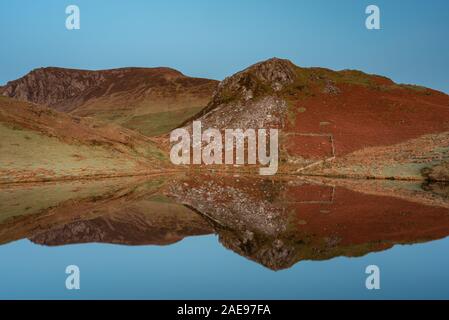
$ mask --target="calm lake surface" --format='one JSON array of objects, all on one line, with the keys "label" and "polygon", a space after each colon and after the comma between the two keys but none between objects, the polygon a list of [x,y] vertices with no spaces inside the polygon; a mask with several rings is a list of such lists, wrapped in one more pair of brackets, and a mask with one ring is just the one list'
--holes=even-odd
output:
[{"label": "calm lake surface", "polygon": [[[289,177],[266,179],[256,176],[229,176],[214,174],[181,175],[0,186],[0,299],[321,299],[449,298],[449,190],[448,185],[406,182]],[[380,270],[380,290],[367,290],[365,267],[376,264]],[[66,290],[67,265],[77,265],[80,270],[80,290]]]}]

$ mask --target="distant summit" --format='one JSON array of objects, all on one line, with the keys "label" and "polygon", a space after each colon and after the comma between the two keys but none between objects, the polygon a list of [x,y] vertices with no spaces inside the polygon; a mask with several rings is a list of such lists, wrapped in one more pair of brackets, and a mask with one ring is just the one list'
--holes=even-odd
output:
[{"label": "distant summit", "polygon": [[[89,116],[116,123],[148,135],[155,135],[170,129],[201,109],[207,104],[218,82],[214,80],[187,77],[180,72],[170,68],[125,68],[95,71],[82,70],[48,67],[33,70],[22,78],[8,82],[6,86],[0,88],[0,95],[20,100],[47,106],[58,111],[66,112],[80,116]],[[171,117],[165,113],[173,112]]]},{"label": "distant summit", "polygon": [[[124,68],[95,71],[72,69],[53,67],[47,67],[33,70],[23,77],[13,81],[8,82],[1,90],[2,95],[21,100],[49,106],[61,111],[67,111],[81,102],[81,97],[91,94],[90,98],[104,94],[101,89],[106,83],[115,82],[120,80],[127,80],[134,84],[143,79],[147,84],[151,78],[153,86],[163,85],[172,80],[182,78],[186,78],[182,73],[176,70],[168,68]],[[116,86],[115,91],[126,89],[126,87]]]}]

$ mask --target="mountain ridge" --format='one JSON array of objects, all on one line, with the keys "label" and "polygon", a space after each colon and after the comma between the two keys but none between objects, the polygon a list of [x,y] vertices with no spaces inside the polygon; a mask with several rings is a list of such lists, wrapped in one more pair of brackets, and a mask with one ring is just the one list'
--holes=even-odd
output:
[{"label": "mountain ridge", "polygon": [[[273,58],[255,64],[221,81],[187,77],[178,71],[167,68],[125,68],[102,71],[77,71],[54,68],[40,69],[34,73],[50,72],[51,77],[64,79],[66,72],[79,74],[80,81],[71,82],[71,78],[66,79],[71,89],[62,92],[66,95],[74,95],[53,107],[78,117],[92,117],[107,123],[113,123],[154,138],[166,152],[169,145],[168,134],[172,129],[182,127],[190,129],[192,120],[200,120],[203,128],[232,129],[247,129],[272,128],[280,130],[280,172],[313,175],[327,175],[356,178],[365,178],[427,180],[449,180],[448,165],[449,149],[446,145],[449,135],[449,96],[441,92],[419,86],[398,84],[386,77],[368,74],[355,70],[336,71],[317,67],[303,68],[286,59]],[[58,99],[58,90],[43,82],[37,86],[47,100]],[[0,90],[3,94],[14,95],[13,87],[30,78],[21,79]],[[97,85],[83,89],[82,82],[93,82]],[[75,90],[84,90],[82,95],[77,95]]]},{"label": "mountain ridge", "polygon": [[[56,110],[83,117],[88,116],[114,123],[136,130],[147,135],[156,135],[177,125],[187,116],[196,112],[206,104],[215,89],[217,81],[206,79],[189,77],[174,69],[165,67],[149,68],[130,67],[95,71],[52,67],[35,69],[19,79],[8,82],[5,86],[0,87],[0,95],[10,97],[18,100],[41,104]],[[165,125],[160,124],[161,118]],[[172,113],[171,117],[166,113]]]}]

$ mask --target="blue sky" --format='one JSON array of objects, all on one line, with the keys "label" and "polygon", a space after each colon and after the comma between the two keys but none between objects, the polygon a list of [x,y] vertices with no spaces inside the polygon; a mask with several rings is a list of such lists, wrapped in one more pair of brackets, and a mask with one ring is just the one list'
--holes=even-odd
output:
[{"label": "blue sky", "polygon": [[[356,69],[387,76],[398,82],[424,85],[449,93],[449,42],[447,38],[449,27],[449,0],[414,1],[394,0],[308,0],[229,0],[223,1],[201,0],[131,0],[127,1],[111,0],[0,0],[0,33],[2,46],[0,52],[0,85],[23,75],[35,67],[50,66],[91,69],[99,69],[129,66],[170,66],[192,76],[222,79],[258,61],[275,56],[290,59],[300,66],[318,66],[336,69]],[[65,27],[65,7],[71,4],[79,5],[81,13],[81,30],[68,31]],[[365,25],[365,7],[371,3],[381,8],[381,30],[366,30]]]}]

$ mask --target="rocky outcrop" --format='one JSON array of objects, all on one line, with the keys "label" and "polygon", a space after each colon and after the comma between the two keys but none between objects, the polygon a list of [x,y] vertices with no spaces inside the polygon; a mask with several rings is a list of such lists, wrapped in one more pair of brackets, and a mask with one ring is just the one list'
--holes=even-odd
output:
[{"label": "rocky outcrop", "polygon": [[227,102],[225,100],[236,99],[240,99],[247,101],[263,94],[274,92],[279,92],[287,86],[292,84],[296,79],[295,65],[288,60],[274,58],[255,64],[240,72],[223,80],[219,85],[211,103]]},{"label": "rocky outcrop", "polygon": [[54,106],[58,109],[64,110],[63,106],[57,107],[58,104],[66,106],[84,92],[99,86],[106,81],[106,74],[99,72],[95,72],[80,70],[72,70],[60,68],[40,68],[32,71],[20,79],[8,82],[0,91],[1,95],[24,101],[50,106]]},{"label": "rocky outcrop", "polygon": [[243,129],[250,128],[280,128],[284,127],[287,110],[287,103],[278,93],[294,82],[296,78],[295,67],[290,61],[276,58],[273,58],[266,61],[258,63],[222,81],[219,85],[207,107],[194,117],[186,121],[184,125],[188,125],[194,119],[202,121],[205,127],[222,128],[239,128]]},{"label": "rocky outcrop", "polygon": [[[444,161],[436,165],[429,167],[423,168],[421,172],[428,180],[435,181],[449,181],[449,150],[445,150],[447,155]],[[449,144],[445,144],[446,148]]]}]

